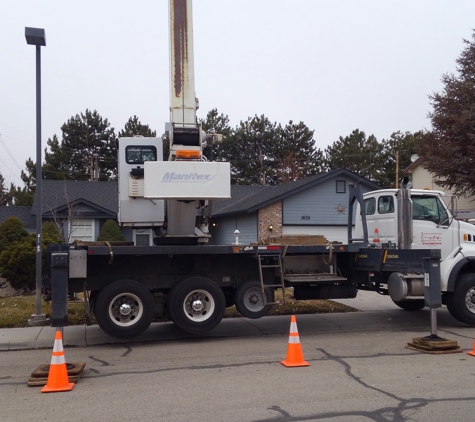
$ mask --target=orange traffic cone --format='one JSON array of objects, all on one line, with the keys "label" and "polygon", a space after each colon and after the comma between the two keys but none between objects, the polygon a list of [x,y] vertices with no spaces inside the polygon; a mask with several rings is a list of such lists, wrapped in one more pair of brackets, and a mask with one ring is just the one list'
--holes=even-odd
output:
[{"label": "orange traffic cone", "polygon": [[310,364],[304,360],[303,354],[300,342],[297,327],[296,318],[293,314],[291,317],[290,331],[286,360],[281,361],[281,364],[288,367],[292,367],[309,366]]},{"label": "orange traffic cone", "polygon": [[379,232],[378,228],[375,228],[374,234],[373,243],[376,248],[381,248],[381,244],[379,236]]},{"label": "orange traffic cone", "polygon": [[56,333],[51,362],[49,371],[47,383],[41,390],[42,393],[49,392],[54,392],[69,391],[73,389],[75,383],[69,383],[66,363],[62,341],[62,335],[59,329]]},{"label": "orange traffic cone", "polygon": [[466,353],[473,356],[475,356],[475,341],[474,339],[474,344],[473,351],[469,352]]}]

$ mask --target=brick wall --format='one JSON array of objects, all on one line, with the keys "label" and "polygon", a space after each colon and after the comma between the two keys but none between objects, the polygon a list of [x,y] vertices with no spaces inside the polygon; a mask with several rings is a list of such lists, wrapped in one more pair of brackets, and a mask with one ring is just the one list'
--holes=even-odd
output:
[{"label": "brick wall", "polygon": [[[260,239],[265,238],[271,236],[282,236],[282,223],[283,219],[282,212],[282,201],[278,201],[270,205],[259,210],[258,217],[258,238]],[[273,228],[272,231],[268,229],[271,224]]]}]

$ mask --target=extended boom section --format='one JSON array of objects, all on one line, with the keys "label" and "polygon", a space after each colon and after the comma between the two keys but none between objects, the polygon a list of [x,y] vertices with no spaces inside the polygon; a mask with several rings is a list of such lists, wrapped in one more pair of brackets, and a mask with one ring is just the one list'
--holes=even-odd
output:
[{"label": "extended boom section", "polygon": [[194,70],[193,32],[192,15],[192,0],[170,0],[170,99],[171,125],[169,134],[170,144],[170,158],[175,159],[177,151],[184,147],[201,153],[202,143],[201,128],[196,119],[197,101],[195,93]]}]

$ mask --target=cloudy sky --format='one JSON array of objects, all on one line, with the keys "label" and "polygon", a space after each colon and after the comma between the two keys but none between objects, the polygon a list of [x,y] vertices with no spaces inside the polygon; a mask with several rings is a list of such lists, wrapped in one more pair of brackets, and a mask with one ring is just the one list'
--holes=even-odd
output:
[{"label": "cloudy sky", "polygon": [[[464,47],[462,39],[471,39],[475,22],[475,0],[195,0],[193,4],[196,90],[200,103],[199,118],[213,108],[229,116],[233,126],[251,116],[264,114],[272,121],[282,123],[303,121],[314,133],[316,145],[322,149],[357,128],[382,140],[398,130],[412,132],[431,127],[426,114],[431,110],[428,95],[443,88],[440,81],[442,73],[455,72],[455,61]],[[20,172],[29,156],[36,160],[35,97],[35,47],[26,44],[24,32],[26,26],[46,29],[47,46],[42,48],[42,145],[56,133],[61,139],[61,125],[71,117],[88,109],[97,110],[118,132],[133,114],[161,134],[169,117],[168,0],[0,0],[0,172],[8,182],[21,185]]]}]

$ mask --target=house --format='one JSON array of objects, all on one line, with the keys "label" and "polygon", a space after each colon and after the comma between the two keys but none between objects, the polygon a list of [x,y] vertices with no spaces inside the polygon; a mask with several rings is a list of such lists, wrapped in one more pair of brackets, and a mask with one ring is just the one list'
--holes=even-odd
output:
[{"label": "house", "polygon": [[369,181],[346,169],[339,169],[300,180],[276,186],[231,186],[231,199],[213,201],[212,208],[212,216],[210,228],[211,237],[210,244],[230,244],[236,241],[234,231],[239,230],[238,241],[243,244],[255,242],[266,237],[285,235],[322,235],[330,241],[347,242],[348,208],[349,196],[348,185],[362,182],[364,192],[381,189],[379,185]]},{"label": "house", "polygon": [[[74,181],[44,180],[42,184],[42,221],[52,221],[62,229],[63,237],[71,242],[76,239],[87,240],[96,240],[98,236],[103,223],[108,219],[117,219],[118,207],[118,191],[116,182],[96,182]],[[32,206],[8,206],[0,207],[0,224],[13,215],[20,219],[27,231],[31,233],[36,231],[36,215],[37,207],[35,198]]]},{"label": "house", "polygon": [[[404,170],[404,174],[409,175],[411,178],[414,189],[427,189],[443,191],[448,195],[453,195],[452,191],[444,188],[434,182],[434,176],[422,166],[424,159],[423,157],[419,157]],[[456,197],[456,201],[454,207],[457,213],[457,218],[463,220],[471,220],[475,219],[475,197],[471,196],[472,197]],[[450,200],[447,200],[447,205],[451,206]]]},{"label": "house", "polygon": [[[344,168],[278,186],[231,186],[231,199],[220,199],[212,202],[210,231],[211,235],[210,244],[231,244],[236,242],[234,231],[239,230],[239,243],[253,243],[264,237],[294,234],[300,235],[311,234],[323,235],[330,241],[347,242],[348,202],[348,186],[361,181],[364,192],[380,189],[379,185],[361,178],[356,174]],[[52,221],[61,228],[64,238],[71,242],[78,240],[90,241],[96,240],[104,223],[108,219],[117,220],[118,206],[118,182],[61,181],[51,180],[44,180],[42,186],[42,221]],[[36,197],[32,207],[0,207],[0,223],[13,214],[19,217],[28,231],[35,232]],[[123,227],[122,231],[127,240],[139,245],[153,245],[153,230]]]},{"label": "house", "polygon": [[32,209],[31,206],[0,206],[0,224],[10,217],[15,216],[20,220],[27,231],[31,233],[36,231],[36,222],[35,217],[32,213]]}]

